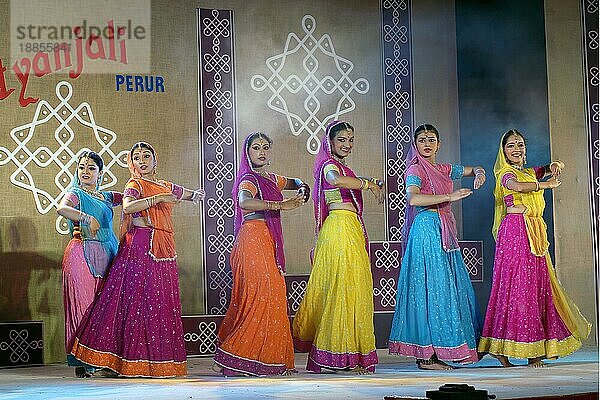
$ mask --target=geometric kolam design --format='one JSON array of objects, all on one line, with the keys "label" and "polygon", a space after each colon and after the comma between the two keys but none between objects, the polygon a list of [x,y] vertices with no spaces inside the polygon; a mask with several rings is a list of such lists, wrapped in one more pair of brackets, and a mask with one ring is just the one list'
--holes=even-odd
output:
[{"label": "geometric kolam design", "polygon": [[232,277],[229,263],[229,259],[234,240],[233,228],[234,205],[231,193],[235,176],[236,148],[234,71],[233,14],[231,10],[198,9],[198,26],[200,102],[200,114],[201,172],[202,185],[206,192],[205,205],[203,212],[203,228],[205,296],[206,311],[211,315],[224,314],[227,308],[232,285]]},{"label": "geometric kolam design", "polygon": [[385,152],[386,172],[385,180],[387,192],[386,204],[386,239],[392,241],[402,241],[401,230],[404,219],[404,211],[406,207],[406,198],[404,188],[405,159],[410,146],[414,111],[412,81],[412,58],[410,0],[383,0],[382,5],[383,82],[384,102],[383,112],[384,128],[383,136],[385,140],[384,147]]},{"label": "geometric kolam design", "polygon": [[43,327],[41,321],[22,321],[20,322],[8,322],[0,323],[0,367],[9,367],[33,365],[39,365],[43,364],[43,350],[44,346],[43,337]]},{"label": "geometric kolam design", "polygon": [[[59,205],[71,182],[77,161],[76,156],[83,151],[92,150],[98,153],[104,160],[104,175],[99,189],[104,189],[117,185],[117,179],[111,170],[115,164],[123,168],[127,166],[126,159],[127,149],[116,153],[112,148],[117,138],[115,132],[100,126],[96,122],[90,105],[86,102],[73,106],[69,103],[74,90],[69,82],[61,81],[56,86],[55,91],[59,102],[54,107],[46,100],[39,101],[31,122],[14,128],[10,132],[10,136],[15,143],[15,147],[11,149],[0,146],[0,166],[12,163],[16,168],[10,177],[11,183],[32,193],[39,214],[46,214]],[[61,234],[68,234],[68,227],[65,219],[59,215],[56,221],[56,230]],[[47,175],[54,175],[53,184],[48,184]]]},{"label": "geometric kolam design", "polygon": [[286,275],[285,279],[286,283],[287,291],[287,300],[288,302],[290,315],[294,315],[298,310],[300,303],[304,296],[309,276],[310,275],[305,274],[301,275]]},{"label": "geometric kolam design", "polygon": [[382,41],[383,48],[382,56],[384,147],[386,197],[385,202],[385,242],[370,242],[371,268],[373,276],[373,291],[375,311],[381,313],[393,313],[395,307],[397,282],[402,257],[401,240],[401,232],[406,204],[404,185],[405,157],[410,145],[414,111],[412,85],[410,5],[409,0],[383,0],[381,7]]},{"label": "geometric kolam design", "polygon": [[483,241],[459,241],[459,244],[464,262],[472,282],[483,282]]},{"label": "geometric kolam design", "polygon": [[370,248],[371,269],[373,277],[373,293],[375,312],[393,312],[395,307],[397,282],[400,269],[402,253],[401,244],[398,242],[376,242],[370,241]]},{"label": "geometric kolam design", "polygon": [[216,345],[218,328],[218,324],[222,320],[206,319],[188,317],[183,319],[186,321],[194,321],[191,323],[195,323],[194,329],[189,328],[185,329],[184,340],[186,347],[186,354],[197,355],[214,354],[216,350]]},{"label": "geometric kolam design", "polygon": [[599,0],[582,0],[581,7],[583,15],[583,42],[585,46],[584,56],[585,68],[586,108],[589,152],[590,186],[590,202],[592,214],[592,237],[596,276],[600,273],[600,139],[599,134],[600,118],[599,91],[600,77],[599,54],[600,37],[598,29],[599,25]]},{"label": "geometric kolam design", "polygon": [[9,334],[9,341],[4,341],[0,342],[0,351],[9,351],[9,357],[12,363],[29,363],[29,349],[39,349],[43,347],[43,341],[41,340],[28,341],[29,332],[26,330],[15,331],[17,330],[11,330]]},{"label": "geometric kolam design", "polygon": [[[269,71],[266,75],[257,74],[250,78],[251,88],[258,92],[267,91],[270,96],[266,103],[269,108],[285,116],[291,132],[295,137],[307,133],[306,148],[310,154],[317,154],[320,147],[319,136],[324,130],[328,122],[355,109],[355,103],[352,97],[353,93],[364,95],[369,91],[369,82],[364,77],[354,78],[351,75],[355,65],[348,59],[337,54],[331,36],[323,33],[318,39],[315,35],[316,23],[314,16],[305,15],[302,20],[303,37],[293,32],[289,32],[282,52],[266,59],[266,66]],[[327,111],[321,111],[321,104],[327,105]],[[330,104],[336,104],[335,112],[331,110]]]}]

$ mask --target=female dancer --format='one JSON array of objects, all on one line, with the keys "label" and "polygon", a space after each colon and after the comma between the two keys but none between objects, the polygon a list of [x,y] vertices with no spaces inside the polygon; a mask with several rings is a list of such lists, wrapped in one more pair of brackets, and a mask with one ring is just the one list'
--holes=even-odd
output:
[{"label": "female dancer", "polygon": [[62,264],[64,309],[65,313],[65,346],[68,364],[75,367],[75,376],[88,378],[95,369],[89,366],[84,366],[70,355],[75,338],[75,333],[86,311],[92,302],[106,274],[109,265],[117,253],[118,241],[112,229],[113,207],[122,204],[122,193],[107,191],[99,191],[98,187],[102,176],[103,160],[96,152],[85,151],[78,156],[77,170],[73,178],[73,182],[57,209],[57,213],[67,219],[72,238],[65,249]]},{"label": "female dancer", "polygon": [[186,355],[184,345],[176,259],[171,216],[173,205],[182,200],[198,201],[205,196],[202,190],[192,191],[170,182],[156,179],[157,156],[155,151],[148,143],[140,142],[134,145],[128,155],[128,164],[132,176],[127,183],[123,196],[123,218],[120,229],[124,236],[102,291],[88,311],[77,334],[71,354],[84,363],[98,367],[108,368],[123,376],[160,377],[182,376],[186,374]]},{"label": "female dancer", "polygon": [[353,147],[354,128],[344,121],[333,121],[328,126],[314,165],[315,189],[314,196],[317,242],[314,250],[313,266],[304,297],[293,322],[293,335],[297,349],[302,352],[309,352],[307,370],[319,373],[324,368],[336,370],[349,370],[357,374],[368,374],[374,372],[378,360],[376,352],[373,319],[374,310],[372,277],[369,256],[367,250],[367,237],[362,218],[363,204],[361,190],[370,190],[381,204],[384,198],[380,180],[357,177],[345,162]]},{"label": "female dancer", "polygon": [[[266,171],[270,164],[272,140],[264,133],[257,132],[249,135],[245,140],[240,159],[240,165],[232,192],[235,202],[235,217],[234,230],[236,238],[231,255],[231,264],[234,282],[230,304],[218,333],[219,343],[214,360],[224,375],[250,375],[255,376],[278,375],[289,375],[295,372],[293,344],[288,316],[286,289],[284,277],[285,267],[280,211],[296,209],[308,199],[308,186],[297,178],[288,178]],[[299,190],[295,197],[284,199],[281,190]]]},{"label": "female dancer", "polygon": [[477,342],[481,329],[478,307],[472,285],[458,245],[456,226],[450,203],[463,199],[473,192],[465,187],[454,191],[452,180],[475,175],[474,188],[478,189],[485,181],[485,172],[481,166],[474,167],[437,163],[436,154],[440,146],[439,132],[431,124],[423,124],[416,129],[411,150],[407,158],[406,185],[408,206],[406,210],[403,237],[407,239],[399,276],[395,311],[389,341],[389,353],[415,357],[417,366],[422,369],[448,370],[453,368],[441,360],[468,363],[478,361]]},{"label": "female dancer", "polygon": [[494,168],[496,183],[494,192],[495,200],[495,212],[493,230],[496,246],[492,287],[481,339],[479,345],[479,351],[489,353],[498,359],[504,367],[513,366],[507,357],[527,358],[529,367],[544,367],[543,359],[568,355],[581,347],[581,341],[589,335],[591,327],[564,291],[556,277],[548,252],[547,227],[542,217],[545,206],[543,191],[560,186],[559,176],[565,165],[560,161],[554,161],[545,166],[526,168],[526,145],[524,136],[517,130],[511,129],[503,135]]}]

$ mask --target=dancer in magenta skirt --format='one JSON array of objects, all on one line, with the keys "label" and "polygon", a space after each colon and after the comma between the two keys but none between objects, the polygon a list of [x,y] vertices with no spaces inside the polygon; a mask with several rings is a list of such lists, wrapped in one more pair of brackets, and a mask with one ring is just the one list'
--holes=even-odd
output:
[{"label": "dancer in magenta skirt", "polygon": [[494,169],[496,183],[494,192],[495,200],[495,215],[493,233],[496,240],[493,280],[482,336],[477,350],[493,355],[506,367],[513,366],[507,357],[526,358],[530,366],[535,368],[544,366],[543,360],[565,356],[577,350],[590,331],[591,326],[568,297],[557,278],[548,253],[547,227],[542,217],[545,206],[543,194],[545,189],[554,189],[560,185],[559,176],[565,165],[560,161],[555,161],[545,166],[525,168],[526,146],[524,137],[519,131],[511,129],[502,136]]}]

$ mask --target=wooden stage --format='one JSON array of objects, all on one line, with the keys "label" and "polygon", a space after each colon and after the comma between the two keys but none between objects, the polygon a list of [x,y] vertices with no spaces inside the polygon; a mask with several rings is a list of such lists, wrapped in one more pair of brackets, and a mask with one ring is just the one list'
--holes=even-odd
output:
[{"label": "wooden stage", "polygon": [[487,356],[478,364],[449,371],[420,371],[411,359],[387,355],[387,350],[379,350],[380,363],[376,374],[368,376],[355,376],[342,373],[312,374],[305,371],[306,354],[296,354],[296,363],[299,373],[292,377],[258,378],[243,377],[225,378],[211,371],[211,358],[188,358],[188,376],[184,378],[168,379],[110,378],[95,377],[84,379],[75,378],[72,369],[63,364],[53,364],[37,367],[0,369],[0,399],[130,399],[134,400],[183,399],[298,399],[302,400],[341,399],[375,399],[382,400],[387,396],[410,399],[424,398],[426,390],[433,390],[446,383],[465,383],[487,391],[498,399],[537,399],[541,398],[589,400],[598,398],[598,380],[599,368],[597,348],[586,348],[568,357],[549,362],[546,368],[536,369],[520,366],[506,369],[499,367],[498,361]]}]

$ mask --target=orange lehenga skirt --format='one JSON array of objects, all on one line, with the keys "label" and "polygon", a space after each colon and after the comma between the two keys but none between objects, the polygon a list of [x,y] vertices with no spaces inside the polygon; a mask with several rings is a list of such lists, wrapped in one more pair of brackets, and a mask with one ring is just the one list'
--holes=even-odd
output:
[{"label": "orange lehenga skirt", "polygon": [[294,368],[294,351],[288,314],[285,281],[276,264],[273,239],[264,220],[250,220],[243,223],[237,236],[231,254],[231,264],[233,275],[233,286],[230,304],[218,333],[218,345],[214,359],[215,363],[221,366],[225,375],[233,375],[244,374],[257,376],[278,375]]}]

